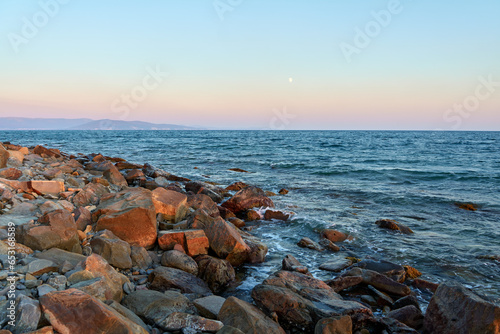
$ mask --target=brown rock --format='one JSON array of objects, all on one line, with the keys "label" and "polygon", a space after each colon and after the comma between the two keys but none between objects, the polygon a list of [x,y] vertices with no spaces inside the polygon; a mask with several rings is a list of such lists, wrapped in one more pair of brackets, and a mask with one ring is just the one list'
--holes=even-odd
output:
[{"label": "brown rock", "polygon": [[201,209],[206,212],[209,216],[214,217],[216,217],[220,215],[219,210],[217,205],[211,198],[206,195],[200,194],[195,194],[197,195],[189,196],[188,199],[188,206],[189,206],[195,210]]},{"label": "brown rock", "polygon": [[325,238],[335,243],[336,242],[341,242],[345,241],[348,237],[345,233],[335,230],[331,229],[324,229],[321,233],[321,237],[324,238]]},{"label": "brown rock", "polygon": [[394,220],[387,219],[383,219],[375,222],[380,228],[383,228],[398,231],[404,234],[412,234],[413,232],[410,228]]},{"label": "brown rock", "polygon": [[36,154],[40,155],[42,157],[53,157],[58,158],[61,156],[59,152],[56,150],[52,149],[48,149],[42,146],[39,145],[34,148],[33,153]]},{"label": "brown rock", "polygon": [[92,224],[91,212],[89,210],[84,207],[79,207],[75,209],[74,213],[74,217],[76,225],[78,230],[83,231],[86,229],[88,225]]},{"label": "brown rock", "polygon": [[245,333],[251,333],[258,334],[256,333],[277,334],[285,334],[285,332],[278,324],[268,317],[260,310],[257,307],[235,297],[229,297],[223,305],[219,313],[219,318],[224,324],[238,329]]},{"label": "brown rock", "polygon": [[392,311],[386,314],[387,317],[395,319],[404,324],[415,329],[419,329],[423,325],[423,321],[424,317],[421,310],[413,305],[409,305]]},{"label": "brown rock", "polygon": [[249,173],[248,171],[238,168],[231,168],[227,170],[232,171],[244,173]]},{"label": "brown rock", "polygon": [[296,258],[289,254],[285,256],[285,257],[282,261],[282,270],[290,271],[294,271],[307,275],[311,275],[309,272],[307,267],[302,265]]},{"label": "brown rock", "polygon": [[194,331],[200,332],[216,332],[224,326],[222,322],[215,320],[208,319],[195,315],[185,313],[175,312],[167,316],[161,324],[162,329],[169,331],[178,331],[182,329],[190,329]]},{"label": "brown rock", "polygon": [[146,249],[143,247],[135,246],[131,246],[131,254],[130,256],[132,260],[132,263],[133,267],[137,267],[142,269],[146,269],[150,267],[152,264],[152,260]]},{"label": "brown rock", "polygon": [[110,265],[122,269],[128,269],[132,267],[131,250],[130,245],[126,242],[120,239],[110,231],[104,230],[95,235],[94,237],[90,242],[93,253],[101,255]]},{"label": "brown rock", "polygon": [[254,221],[262,219],[261,215],[256,211],[252,210],[248,210],[246,214],[246,221]]},{"label": "brown rock", "polygon": [[45,225],[35,225],[31,224],[22,226],[22,231],[21,235],[22,243],[34,250],[42,250],[55,247],[81,254],[82,250],[80,245],[75,222],[73,217],[67,210],[57,210],[46,214],[39,218],[38,222]]},{"label": "brown rock", "polygon": [[335,258],[333,259],[328,261],[324,263],[319,266],[319,269],[335,272],[339,272],[348,267],[352,265],[352,261],[348,259],[344,258]]},{"label": "brown rock", "polygon": [[338,316],[334,317],[326,318],[319,320],[315,327],[314,334],[352,334],[352,321],[350,316]]},{"label": "brown rock", "polygon": [[244,188],[248,187],[248,184],[241,182],[236,182],[225,188],[228,191],[238,191]]},{"label": "brown rock", "polygon": [[318,251],[323,251],[324,249],[316,242],[307,237],[305,237],[301,239],[297,244],[299,247],[306,248]]},{"label": "brown rock", "polygon": [[19,179],[22,175],[22,173],[19,169],[15,168],[8,168],[6,169],[0,170],[0,178],[4,178],[10,180],[15,180]]},{"label": "brown rock", "polygon": [[198,266],[197,262],[188,255],[182,252],[175,250],[171,250],[164,253],[163,254],[161,259],[161,263],[163,266],[175,268],[182,270],[193,275],[198,275]]},{"label": "brown rock", "polygon": [[209,241],[204,231],[200,229],[196,230],[177,230],[161,231],[158,239],[158,243],[161,249],[168,250],[173,249],[176,244],[181,245],[187,254],[192,257],[199,255],[207,254],[209,246]]},{"label": "brown rock", "polygon": [[111,194],[103,197],[93,217],[97,221],[96,228],[97,231],[107,229],[111,231],[117,236],[131,245],[149,248],[155,244],[157,235],[156,211],[153,203],[151,191],[141,188],[130,188],[115,194]]},{"label": "brown rock", "polygon": [[271,210],[266,210],[265,214],[264,215],[264,219],[267,220],[275,219],[277,220],[286,221],[289,219],[290,215],[282,212],[281,211]]},{"label": "brown rock", "polygon": [[128,184],[131,185],[135,185],[133,184],[139,185],[145,182],[146,178],[142,170],[140,169],[134,169],[129,171],[128,171],[125,176],[125,178]]},{"label": "brown rock", "polygon": [[408,265],[404,266],[404,268],[406,274],[406,278],[409,279],[414,279],[419,277],[423,274],[420,271]]},{"label": "brown rock", "polygon": [[100,198],[105,195],[109,194],[109,190],[104,185],[97,183],[89,183],[80,191],[73,197],[73,203],[77,206],[82,206],[95,205],[99,204]]},{"label": "brown rock", "polygon": [[323,238],[319,241],[319,245],[330,251],[336,252],[340,251],[340,247],[331,241]]},{"label": "brown rock", "polygon": [[268,246],[256,237],[250,234],[243,231],[239,231],[241,237],[246,244],[250,248],[247,260],[250,263],[261,263],[265,261],[266,255],[268,251]]},{"label": "brown rock", "polygon": [[227,260],[219,259],[206,255],[202,255],[195,258],[198,265],[198,277],[205,281],[208,285],[211,290],[215,293],[219,293],[223,291],[229,284],[235,280],[235,273],[234,269],[231,264]]},{"label": "brown rock", "polygon": [[32,181],[28,181],[28,185],[31,190],[36,193],[40,195],[52,195],[57,196],[62,192],[64,192],[65,188],[64,186],[64,182],[60,181],[38,181],[34,180]]},{"label": "brown rock", "polygon": [[9,154],[7,150],[0,144],[0,168],[3,168],[7,167],[7,163],[9,156]]},{"label": "brown rock", "polygon": [[423,290],[421,289],[426,289],[434,293],[435,293],[438,287],[438,284],[421,279],[417,278],[413,280],[412,285],[417,288]]},{"label": "brown rock", "polygon": [[357,268],[353,268],[348,272],[343,275],[348,276],[361,276],[363,279],[363,283],[371,285],[378,289],[388,292],[388,293],[403,296],[409,295],[411,291],[409,287],[403,284],[397,282],[384,275],[372,270]]},{"label": "brown rock", "polygon": [[159,187],[152,192],[153,196],[153,201],[156,211],[164,221],[170,221],[176,223],[184,219],[185,215],[187,211],[187,196],[181,193],[172,190],[168,190],[164,188]]},{"label": "brown rock", "polygon": [[195,293],[204,296],[213,294],[212,293],[205,282],[196,276],[175,268],[165,267],[158,267],[149,275],[148,279],[150,282],[150,288],[162,292],[171,289],[178,289],[183,293]]},{"label": "brown rock", "polygon": [[429,304],[425,316],[424,324],[426,333],[446,334],[487,333],[495,334],[500,332],[500,308],[499,306],[485,300],[459,284],[454,282],[441,283]]},{"label": "brown rock", "polygon": [[284,188],[283,188],[281,189],[280,189],[278,193],[282,195],[285,195],[289,193],[289,190],[288,190]]},{"label": "brown rock", "polygon": [[274,204],[270,198],[266,196],[263,190],[257,187],[253,186],[249,186],[239,191],[232,197],[221,205],[226,208],[237,214],[255,207],[273,207],[274,209]]},{"label": "brown rock", "polygon": [[147,334],[146,330],[123,316],[116,311],[105,304],[83,292],[75,289],[69,289],[64,291],[52,292],[40,297],[40,303],[45,316],[56,331],[62,334],[87,333],[119,333],[142,334]]},{"label": "brown rock", "polygon": [[461,209],[469,211],[477,211],[477,205],[472,203],[455,203],[455,207],[456,206]]}]

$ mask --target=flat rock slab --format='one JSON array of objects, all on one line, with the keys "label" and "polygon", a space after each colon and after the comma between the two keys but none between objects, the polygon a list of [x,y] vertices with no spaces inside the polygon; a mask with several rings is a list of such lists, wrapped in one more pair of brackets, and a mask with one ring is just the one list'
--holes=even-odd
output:
[{"label": "flat rock slab", "polygon": [[319,266],[319,269],[326,270],[326,271],[339,272],[344,269],[352,265],[352,261],[348,259],[342,258],[338,258],[336,259],[330,260],[324,263]]}]

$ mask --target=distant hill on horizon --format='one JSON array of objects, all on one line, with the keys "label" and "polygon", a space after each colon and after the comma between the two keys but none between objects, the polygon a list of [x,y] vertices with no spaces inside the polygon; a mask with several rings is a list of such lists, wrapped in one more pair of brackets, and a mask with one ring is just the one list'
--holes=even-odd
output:
[{"label": "distant hill on horizon", "polygon": [[171,124],[160,124],[138,121],[126,121],[105,119],[99,120],[94,120],[86,118],[73,119],[57,118],[34,118],[12,117],[0,117],[0,130],[200,130],[200,128]]}]

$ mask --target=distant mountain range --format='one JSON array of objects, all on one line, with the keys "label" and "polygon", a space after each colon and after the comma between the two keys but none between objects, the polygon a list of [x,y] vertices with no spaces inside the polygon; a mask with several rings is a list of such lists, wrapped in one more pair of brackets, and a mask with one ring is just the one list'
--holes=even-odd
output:
[{"label": "distant mountain range", "polygon": [[125,121],[104,119],[102,120],[94,120],[85,118],[75,119],[53,118],[31,118],[9,117],[0,117],[0,130],[201,130],[197,128],[180,125],[168,124],[157,124],[139,121]]}]

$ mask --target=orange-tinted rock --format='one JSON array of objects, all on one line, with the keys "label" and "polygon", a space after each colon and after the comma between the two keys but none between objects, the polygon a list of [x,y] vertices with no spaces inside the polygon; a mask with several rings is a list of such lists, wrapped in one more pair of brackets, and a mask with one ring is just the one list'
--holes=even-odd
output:
[{"label": "orange-tinted rock", "polygon": [[157,235],[156,216],[155,207],[153,203],[151,191],[141,188],[131,188],[117,193],[108,195],[102,198],[97,210],[93,215],[93,219],[97,220],[96,231],[107,229],[113,232],[116,236],[132,245],[150,248],[155,244]]},{"label": "orange-tinted rock", "polygon": [[456,206],[461,209],[469,211],[477,211],[477,205],[472,203],[455,203],[455,207]]},{"label": "orange-tinted rock", "polygon": [[43,172],[42,175],[47,179],[51,180],[62,176],[63,173],[62,170],[61,170],[57,168],[52,168]]},{"label": "orange-tinted rock", "polygon": [[228,219],[236,217],[236,215],[231,211],[230,210],[220,206],[218,206],[219,213],[222,218],[228,220]]},{"label": "orange-tinted rock", "polygon": [[28,185],[34,193],[45,195],[48,194],[52,195],[57,196],[62,192],[65,190],[64,183],[65,182],[59,181],[40,181],[34,180],[28,182]]},{"label": "orange-tinted rock", "polygon": [[324,229],[321,233],[321,237],[325,238],[335,243],[336,242],[342,242],[346,240],[348,236],[342,232],[336,230],[330,229]]},{"label": "orange-tinted rock", "polygon": [[0,170],[0,178],[4,178],[10,180],[15,180],[19,179],[22,175],[22,173],[19,169],[15,168],[6,168],[8,169]]},{"label": "orange-tinted rock", "polygon": [[235,280],[235,273],[234,269],[230,263],[226,260],[216,258],[206,255],[202,255],[195,258],[196,262],[198,265],[198,277],[205,281],[208,285],[211,290],[215,293],[219,293],[223,291],[229,284]]},{"label": "orange-tinted rock", "polygon": [[53,157],[58,158],[61,156],[60,153],[53,149],[48,149],[42,146],[39,145],[34,148],[33,153],[36,154],[40,155],[42,157]]},{"label": "orange-tinted rock", "polygon": [[232,197],[221,205],[235,213],[239,213],[243,211],[248,210],[255,207],[274,207],[274,204],[270,198],[266,196],[263,190],[257,187],[253,186],[249,186],[239,191]]},{"label": "orange-tinted rock", "polygon": [[117,170],[130,169],[140,169],[144,166],[138,164],[130,163],[125,161],[121,161],[119,162],[118,162],[114,165],[119,169]]},{"label": "orange-tinted rock", "polygon": [[187,211],[187,196],[181,193],[172,190],[168,190],[160,187],[155,189],[152,193],[153,197],[153,201],[157,214],[159,214],[162,219],[166,221],[171,221],[177,223],[183,219]]},{"label": "orange-tinted rock", "polygon": [[14,250],[16,254],[21,254],[19,253],[26,254],[32,254],[34,251],[30,248],[26,246],[19,243],[11,243],[7,241],[9,240],[0,240],[0,255],[7,255],[10,249],[10,246],[14,245]]},{"label": "orange-tinted rock", "polygon": [[438,284],[421,279],[417,278],[415,278],[412,283],[413,286],[421,290],[426,289],[434,293],[437,289],[438,288]]},{"label": "orange-tinted rock", "polygon": [[205,211],[206,213],[212,217],[216,217],[220,215],[219,210],[217,205],[211,198],[206,195],[202,194],[196,194],[196,195],[188,197],[188,206],[192,207],[195,210],[201,209]]},{"label": "orange-tinted rock", "polygon": [[55,210],[44,215],[38,219],[38,222],[45,225],[22,225],[23,232],[21,235],[22,243],[35,250],[42,250],[52,248],[54,247],[78,253],[81,253],[81,249],[76,226],[73,216],[66,210]]},{"label": "orange-tinted rock", "polygon": [[278,193],[282,195],[285,195],[289,193],[289,190],[288,190],[284,188],[283,188],[281,189],[280,189]]},{"label": "orange-tinted rock", "polygon": [[88,225],[92,224],[91,212],[87,209],[84,207],[79,207],[75,209],[74,214],[75,222],[78,230],[84,231],[87,227]]},{"label": "orange-tinted rock", "polygon": [[408,265],[404,266],[404,267],[406,274],[406,279],[414,279],[419,277],[423,274],[418,270]]},{"label": "orange-tinted rock", "polygon": [[9,154],[7,150],[0,144],[0,168],[4,168],[7,166],[7,162],[9,157]]},{"label": "orange-tinted rock", "polygon": [[101,197],[109,193],[109,191],[104,185],[96,183],[89,183],[80,191],[73,197],[73,202],[76,206],[80,206],[97,205],[99,202]]},{"label": "orange-tinted rock", "polygon": [[204,231],[200,229],[198,230],[176,230],[164,231],[160,232],[160,236],[158,238],[158,243],[161,249],[168,250],[174,249],[176,244],[181,245],[183,249],[188,255],[193,257],[199,255],[207,254],[209,246],[209,241]]},{"label": "orange-tinted rock", "polygon": [[236,182],[227,187],[225,189],[229,191],[238,191],[244,188],[248,187],[248,184],[247,184],[243,182]]},{"label": "orange-tinted rock", "polygon": [[261,215],[256,211],[252,210],[248,210],[250,211],[247,211],[246,218],[247,221],[253,221],[262,219]]},{"label": "orange-tinted rock", "polygon": [[76,289],[69,289],[64,291],[52,292],[40,297],[40,302],[42,310],[52,326],[56,331],[62,334],[89,333],[114,333],[147,334],[147,331],[140,326],[123,316],[116,311],[105,304],[83,292]]},{"label": "orange-tinted rock", "polygon": [[289,219],[290,215],[288,214],[286,214],[280,211],[272,210],[266,210],[265,214],[264,215],[264,219],[267,220],[275,219],[278,220],[286,221]]},{"label": "orange-tinted rock", "polygon": [[410,228],[394,220],[388,219],[383,219],[375,222],[380,228],[384,228],[392,230],[399,231],[404,234],[412,234],[413,232]]}]

